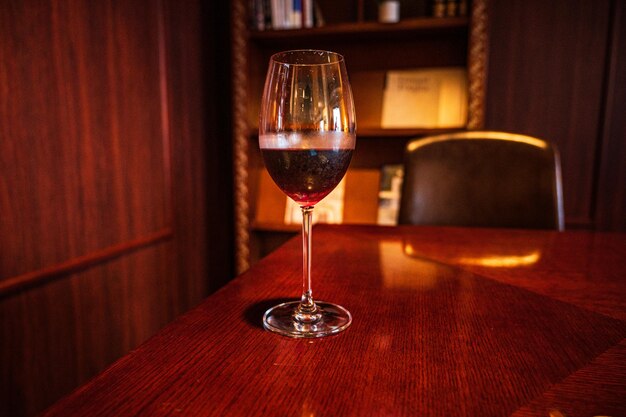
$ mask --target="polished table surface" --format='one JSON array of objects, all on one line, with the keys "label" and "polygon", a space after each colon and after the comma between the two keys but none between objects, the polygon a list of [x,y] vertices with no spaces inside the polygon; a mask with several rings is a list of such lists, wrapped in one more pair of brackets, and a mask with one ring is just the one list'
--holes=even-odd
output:
[{"label": "polished table surface", "polygon": [[420,227],[316,226],[313,233],[313,290],[316,298],[341,304],[352,312],[353,324],[338,336],[313,340],[290,339],[263,330],[261,318],[265,309],[283,300],[298,298],[301,287],[300,239],[295,238],[110,367],[99,376],[50,408],[45,415],[72,416],[317,416],[626,416],[626,234]]}]

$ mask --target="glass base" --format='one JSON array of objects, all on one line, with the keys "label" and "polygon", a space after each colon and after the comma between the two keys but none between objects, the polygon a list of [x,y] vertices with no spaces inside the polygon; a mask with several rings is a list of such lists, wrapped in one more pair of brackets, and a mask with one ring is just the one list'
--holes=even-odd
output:
[{"label": "glass base", "polygon": [[350,313],[344,308],[338,305],[325,302],[315,302],[320,318],[314,321],[310,322],[301,321],[296,318],[296,311],[300,303],[299,301],[292,301],[275,306],[266,311],[263,317],[263,324],[266,329],[285,336],[297,338],[313,338],[322,337],[338,333],[344,330],[351,324],[352,318]]}]

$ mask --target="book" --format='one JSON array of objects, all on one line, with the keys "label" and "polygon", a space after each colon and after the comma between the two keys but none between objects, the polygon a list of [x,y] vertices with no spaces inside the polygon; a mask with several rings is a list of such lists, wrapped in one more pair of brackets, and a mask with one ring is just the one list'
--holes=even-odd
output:
[{"label": "book", "polygon": [[277,30],[290,29],[310,28],[323,25],[323,18],[315,0],[248,0],[250,28],[261,31],[271,29]]},{"label": "book", "polygon": [[467,73],[465,68],[450,67],[448,68],[429,68],[410,70],[389,71],[386,75],[381,118],[381,128],[442,128],[463,127],[467,122]]},{"label": "book", "polygon": [[282,29],[284,24],[284,1],[278,0],[271,0],[271,22],[272,29]]},{"label": "book", "polygon": [[265,0],[249,0],[249,4],[251,15],[251,27],[257,30],[266,30],[266,21]]},{"label": "book", "polygon": [[394,164],[390,164],[381,166],[380,186],[378,196],[378,203],[377,224],[382,225],[396,225],[398,221],[398,216],[399,212],[404,169],[402,165]]},{"label": "book", "polygon": [[291,12],[291,25],[290,27],[294,29],[303,27],[302,0],[291,0],[292,7]]},{"label": "book", "polygon": [[302,0],[302,26],[305,28],[312,28],[314,25],[314,11],[313,0]]}]

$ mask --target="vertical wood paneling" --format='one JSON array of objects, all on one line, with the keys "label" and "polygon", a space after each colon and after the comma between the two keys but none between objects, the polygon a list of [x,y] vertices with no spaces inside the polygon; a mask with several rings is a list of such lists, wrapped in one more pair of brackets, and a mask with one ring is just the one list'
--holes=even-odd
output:
[{"label": "vertical wood paneling", "polygon": [[[228,133],[227,109],[216,102],[221,87],[216,74],[227,69],[212,59],[221,40],[215,37],[228,28],[216,27],[220,7],[196,1],[157,0],[92,2],[85,0],[28,0],[4,2],[0,9],[0,231],[0,279],[21,278],[19,285],[0,285],[0,416],[33,416],[127,352],[230,278],[232,266],[230,164]],[[25,286],[32,277],[44,278]],[[208,199],[218,195],[221,203]]]},{"label": "vertical wood paneling", "polygon": [[0,53],[2,63],[0,141],[0,168],[3,185],[0,190],[2,212],[0,227],[4,237],[1,241],[0,279],[22,274],[157,231],[170,225],[161,127],[157,11],[154,2],[39,2],[29,1],[2,8],[0,14]]},{"label": "vertical wood paneling", "polygon": [[486,128],[497,130],[504,130],[538,136],[555,143],[561,151],[564,186],[565,220],[570,224],[590,225],[592,218],[592,204],[596,153],[602,113],[604,68],[606,62],[610,1],[566,0],[547,1],[535,0],[491,0],[489,14],[489,41],[490,45],[486,113]]},{"label": "vertical wood paneling", "polygon": [[626,7],[623,1],[615,1],[615,10],[612,17],[611,57],[607,73],[606,96],[606,116],[604,120],[604,134],[602,138],[602,152],[600,161],[599,178],[596,211],[597,227],[602,230],[626,231],[626,123],[624,117],[626,109]]},{"label": "vertical wood paneling", "polygon": [[[228,48],[229,19],[227,2],[180,2],[176,0],[163,0],[172,159],[173,203],[173,224],[175,232],[175,261],[183,296],[182,305],[195,305],[201,294],[218,289],[232,277],[233,262],[233,221],[232,150],[230,118],[230,80]],[[187,277],[202,277],[202,279],[187,279]]]},{"label": "vertical wood paneling", "polygon": [[153,248],[141,251],[108,263],[99,268],[93,268],[53,282],[37,289],[26,291],[0,301],[0,356],[2,383],[0,415],[7,416],[34,415],[146,339],[169,321],[178,309],[176,282],[173,278],[173,270],[161,261],[172,249],[170,243],[163,243]]}]

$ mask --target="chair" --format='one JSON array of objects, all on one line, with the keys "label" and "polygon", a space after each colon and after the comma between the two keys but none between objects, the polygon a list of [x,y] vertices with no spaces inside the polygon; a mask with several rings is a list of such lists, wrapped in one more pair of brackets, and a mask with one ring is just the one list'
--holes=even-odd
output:
[{"label": "chair", "polygon": [[487,131],[472,131],[427,137],[414,140],[407,145],[405,153],[405,170],[399,217],[399,224],[447,225],[454,226],[547,229],[563,230],[564,222],[559,153],[552,144],[540,139],[524,135]]}]

